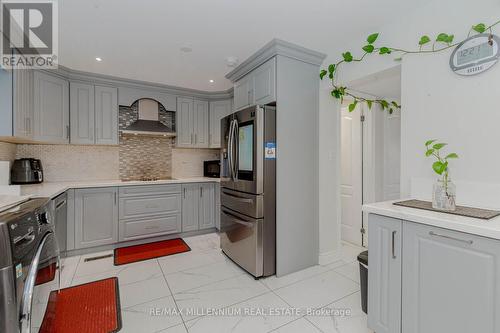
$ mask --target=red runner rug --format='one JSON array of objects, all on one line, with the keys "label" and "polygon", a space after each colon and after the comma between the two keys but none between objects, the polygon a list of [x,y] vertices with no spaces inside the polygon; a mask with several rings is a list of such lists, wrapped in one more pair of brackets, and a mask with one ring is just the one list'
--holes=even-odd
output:
[{"label": "red runner rug", "polygon": [[145,260],[181,253],[186,252],[191,250],[189,246],[180,237],[175,239],[167,240],[156,242],[131,246],[115,249],[114,254],[114,265],[122,265]]}]

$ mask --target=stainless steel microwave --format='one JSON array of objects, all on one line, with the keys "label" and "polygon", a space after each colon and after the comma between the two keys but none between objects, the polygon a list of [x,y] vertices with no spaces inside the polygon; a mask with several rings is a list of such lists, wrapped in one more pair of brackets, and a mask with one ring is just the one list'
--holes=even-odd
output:
[{"label": "stainless steel microwave", "polygon": [[217,178],[221,177],[220,176],[220,160],[213,160],[209,161],[204,161],[204,177]]}]

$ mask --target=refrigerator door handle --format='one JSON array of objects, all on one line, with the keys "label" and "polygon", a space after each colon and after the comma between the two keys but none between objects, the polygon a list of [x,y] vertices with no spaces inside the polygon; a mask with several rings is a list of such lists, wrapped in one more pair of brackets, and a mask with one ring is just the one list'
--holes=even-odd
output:
[{"label": "refrigerator door handle", "polygon": [[233,165],[234,170],[233,173],[235,181],[238,177],[239,159],[238,155],[239,153],[239,126],[237,120],[235,119],[234,121],[233,132],[235,151],[235,159]]},{"label": "refrigerator door handle", "polygon": [[233,128],[234,122],[235,121],[231,120],[230,125],[228,139],[228,161],[230,174],[229,175],[231,180],[233,180],[233,159],[232,161],[233,153],[233,141],[232,137],[233,133]]}]

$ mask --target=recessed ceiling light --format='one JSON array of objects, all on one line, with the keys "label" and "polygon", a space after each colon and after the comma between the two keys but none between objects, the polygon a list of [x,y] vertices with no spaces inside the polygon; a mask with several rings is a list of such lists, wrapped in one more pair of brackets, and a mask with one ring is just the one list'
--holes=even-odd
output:
[{"label": "recessed ceiling light", "polygon": [[181,47],[180,50],[183,52],[187,53],[192,52],[192,48],[187,46],[183,46],[185,47]]},{"label": "recessed ceiling light", "polygon": [[96,57],[95,60],[99,62],[103,61],[102,60],[102,58],[98,57]]},{"label": "recessed ceiling light", "polygon": [[215,81],[212,79],[209,80],[210,83],[214,83]]}]

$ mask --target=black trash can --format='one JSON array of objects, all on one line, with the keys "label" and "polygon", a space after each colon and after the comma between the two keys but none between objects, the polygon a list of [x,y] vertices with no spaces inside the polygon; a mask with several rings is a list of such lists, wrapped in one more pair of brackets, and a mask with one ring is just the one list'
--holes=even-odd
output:
[{"label": "black trash can", "polygon": [[364,313],[367,313],[368,283],[368,251],[363,251],[365,252],[360,253],[357,258],[359,263],[360,273],[360,279],[361,299],[361,306]]}]

